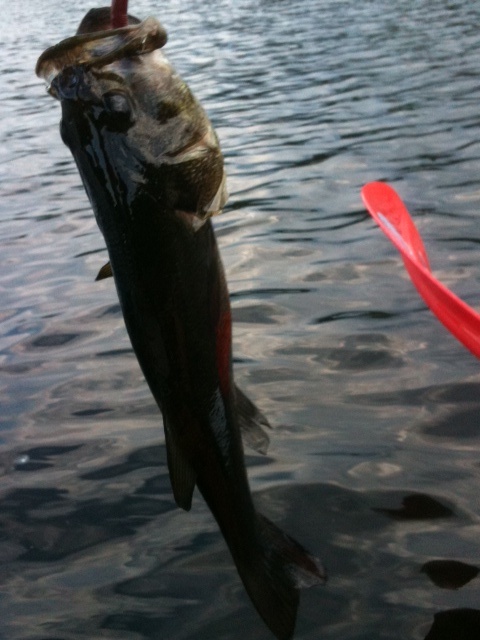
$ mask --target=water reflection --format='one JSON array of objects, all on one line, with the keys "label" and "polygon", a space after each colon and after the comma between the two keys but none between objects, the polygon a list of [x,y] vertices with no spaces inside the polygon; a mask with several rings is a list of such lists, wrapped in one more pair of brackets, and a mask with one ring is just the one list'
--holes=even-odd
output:
[{"label": "water reflection", "polygon": [[[265,639],[269,636],[257,620],[240,583],[216,524],[201,500],[196,498],[193,513],[181,513],[172,502],[164,446],[147,446],[127,452],[115,462],[107,456],[99,466],[69,475],[56,487],[52,484],[63,464],[80,469],[93,457],[91,449],[74,444],[62,446],[34,446],[19,453],[28,460],[22,468],[22,486],[6,492],[0,506],[0,523],[3,539],[1,580],[13,612],[4,619],[5,628],[15,639],[15,618],[22,592],[35,600],[42,592],[43,610],[22,611],[19,622],[27,628],[33,615],[58,637],[92,637],[104,630],[127,632],[154,639],[176,636],[183,639],[235,638],[239,635],[230,620],[241,615],[243,631],[248,638]],[[479,574],[476,566],[457,560],[422,559],[414,552],[417,537],[444,529],[443,523],[462,514],[456,529],[472,526],[471,520],[454,505],[448,505],[434,496],[397,491],[356,491],[330,484],[288,484],[255,493],[257,507],[316,553],[322,553],[331,576],[328,586],[305,592],[298,623],[298,637],[312,637],[332,633],[339,638],[359,638],[356,619],[362,619],[362,637],[412,637],[413,630],[430,619],[422,604],[431,601],[433,588],[463,589]],[[444,630],[478,624],[471,615],[456,611],[437,615],[427,638],[444,638]],[[66,589],[73,596],[67,612],[55,611],[59,589]],[[97,454],[100,460],[109,447],[106,441]]]},{"label": "water reflection", "polygon": [[[396,186],[415,215],[437,276],[473,306],[478,303],[479,105],[478,61],[480,5],[470,2],[363,3],[311,0],[307,3],[242,0],[178,4],[135,0],[137,15],[158,15],[169,31],[168,55],[204,103],[220,135],[227,160],[231,197],[228,210],[216,223],[234,306],[235,367],[238,384],[258,403],[273,424],[269,458],[248,457],[251,480],[260,508],[324,559],[331,577],[327,587],[303,594],[297,637],[306,640],[372,640],[478,638],[479,576],[463,582],[479,566],[477,489],[480,476],[478,429],[479,365],[432,319],[405,276],[401,263],[360,206],[359,186],[372,179],[386,179]],[[112,282],[93,282],[104,261],[104,248],[74,166],[58,135],[59,112],[32,73],[41,50],[72,32],[91,3],[44,0],[31,16],[31,3],[4,3],[2,46],[2,119],[0,123],[0,280],[1,524],[0,569],[2,635],[12,640],[116,638],[268,639],[242,590],[217,529],[199,499],[190,515],[171,508],[160,421],[126,339]]]}]

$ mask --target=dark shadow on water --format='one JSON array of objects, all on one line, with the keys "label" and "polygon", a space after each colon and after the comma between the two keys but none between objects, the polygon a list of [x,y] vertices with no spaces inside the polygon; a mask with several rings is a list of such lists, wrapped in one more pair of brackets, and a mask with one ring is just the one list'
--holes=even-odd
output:
[{"label": "dark shadow on water", "polygon": [[92,417],[96,416],[113,411],[113,409],[107,408],[99,408],[95,409],[93,408],[91,409],[87,409],[74,411],[70,414],[73,416],[80,417]]},{"label": "dark shadow on water", "polygon": [[54,466],[54,458],[63,454],[72,452],[81,447],[81,445],[61,446],[41,446],[32,448],[22,452],[17,458],[15,462],[15,471],[36,471]]},{"label": "dark shadow on water", "polygon": [[462,562],[450,560],[432,560],[427,562],[422,566],[421,571],[428,575],[428,576],[436,586],[446,589],[458,589],[466,585],[477,576],[480,571],[478,567],[467,564]]},{"label": "dark shadow on water", "polygon": [[[98,480],[116,477],[127,474],[134,470],[148,467],[165,465],[165,447],[155,446],[139,449],[129,454],[123,462],[113,465],[104,467],[81,475],[80,478],[87,480]],[[162,476],[165,482],[165,475]]]},{"label": "dark shadow on water", "polygon": [[440,518],[449,518],[454,515],[453,511],[437,500],[427,495],[421,494],[412,494],[404,497],[402,501],[402,507],[393,509],[389,508],[376,508],[373,510],[384,514],[393,519],[400,520],[430,520]]},{"label": "dark shadow on water", "polygon": [[378,310],[370,310],[368,311],[353,311],[339,312],[325,316],[319,317],[312,321],[312,324],[322,324],[345,319],[360,318],[366,318],[376,320],[382,320],[391,318],[395,316],[395,314]]},{"label": "dark shadow on water", "polygon": [[[23,550],[16,560],[34,562],[54,562],[68,557],[90,547],[121,537],[134,535],[137,529],[159,515],[175,509],[170,493],[168,475],[165,468],[162,476],[149,478],[144,484],[126,495],[117,494],[113,500],[103,500],[93,491],[87,499],[75,499],[69,490],[52,487],[43,488],[35,487],[15,489],[6,494],[0,504],[0,529],[6,539],[14,540]],[[140,468],[165,465],[164,450],[158,446],[139,450],[131,454],[123,463],[106,467],[93,472],[78,476],[78,480],[99,480],[123,475]],[[51,461],[54,456],[71,453],[80,448],[79,444],[65,447],[35,447],[21,454],[32,461],[20,465],[22,471],[38,471],[53,466]],[[152,492],[145,484],[157,483],[155,497],[148,497]]]},{"label": "dark shadow on water", "polygon": [[356,394],[354,397],[357,402],[363,402],[369,404],[377,404],[381,403],[414,406],[423,406],[427,404],[458,404],[473,403],[479,406],[480,390],[480,383],[472,382],[463,382],[459,383],[443,384],[416,388],[412,389],[397,389],[391,392],[364,394]]},{"label": "dark shadow on water", "polygon": [[[0,503],[0,533],[10,575],[22,575],[42,602],[42,619],[55,638],[96,637],[104,632],[132,633],[148,639],[208,640],[212,638],[266,640],[271,637],[246,596],[224,542],[203,501],[197,497],[190,514],[177,509],[171,494],[164,446],[141,447],[115,459],[108,455],[108,442],[98,454],[105,462],[80,474],[63,475],[59,486],[47,486],[48,479],[59,478],[54,468],[64,455],[69,467],[82,466],[92,454],[80,446],[34,446],[22,454],[46,466],[42,469],[31,468],[32,484],[5,492]],[[416,607],[401,597],[411,589],[427,598],[439,586],[457,590],[475,577],[479,570],[466,562],[419,558],[411,553],[396,553],[395,547],[408,548],[414,522],[420,536],[440,531],[453,520],[460,527],[472,524],[466,515],[439,496],[397,491],[356,491],[330,484],[283,484],[255,494],[256,507],[323,560],[330,575],[327,585],[302,592],[297,628],[298,638],[316,640],[324,632],[339,640],[353,640],[413,637],[413,630],[431,621],[431,608],[423,609],[420,595]],[[58,580],[78,597],[59,615],[54,590],[50,593],[47,587]],[[16,582],[0,571],[11,606],[17,606]],[[36,613],[27,610],[20,621],[23,628],[36,624]],[[97,576],[113,571],[112,578],[99,584]],[[464,619],[448,617],[448,625],[464,624]],[[265,458],[252,456],[246,460],[260,466]],[[431,633],[444,620],[437,616]],[[87,569],[93,563],[96,571],[90,575]],[[428,640],[447,637],[429,634]],[[80,570],[82,588],[76,588]],[[26,467],[20,478],[28,479]],[[396,596],[386,601],[386,593]],[[86,613],[94,605],[95,613]]]},{"label": "dark shadow on water", "polygon": [[478,640],[480,637],[480,610],[467,608],[461,609],[454,609],[437,613],[434,618],[434,622],[429,632],[424,640]]},{"label": "dark shadow on water", "polygon": [[476,438],[480,436],[480,408],[478,405],[474,407],[462,409],[456,408],[449,411],[439,419],[433,421],[421,430],[427,436],[438,438],[448,438],[463,439]]},{"label": "dark shadow on water", "polygon": [[43,348],[62,347],[70,343],[75,340],[78,340],[82,335],[78,333],[59,333],[53,333],[42,335],[37,337],[31,341],[31,347],[36,348]]},{"label": "dark shadow on water", "polygon": [[360,394],[352,394],[351,399],[357,403],[374,406],[383,405],[390,405],[418,407],[426,408],[430,412],[430,416],[422,419],[422,423],[416,426],[416,430],[424,439],[440,443],[454,441],[460,444],[473,440],[477,440],[480,436],[480,384],[475,382],[464,382],[430,386],[413,389],[401,389],[384,393]]},{"label": "dark shadow on water", "polygon": [[[66,492],[54,490],[31,489],[29,490],[17,490],[7,495],[0,509],[0,526],[5,537],[14,539],[25,550],[16,558],[21,561],[38,562],[56,562],[87,548],[121,537],[133,535],[137,529],[153,518],[174,508],[171,502],[139,496],[126,496],[111,504],[106,504],[100,500],[81,501],[72,505],[67,502]],[[47,517],[38,512],[42,507],[48,510],[60,507],[65,514]],[[35,514],[29,513],[25,506],[26,502],[32,504]]]}]

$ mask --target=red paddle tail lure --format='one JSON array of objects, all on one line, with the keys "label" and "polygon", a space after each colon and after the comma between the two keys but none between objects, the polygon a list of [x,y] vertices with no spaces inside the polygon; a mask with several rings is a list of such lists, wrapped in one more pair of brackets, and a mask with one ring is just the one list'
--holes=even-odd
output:
[{"label": "red paddle tail lure", "polygon": [[428,257],[421,238],[403,202],[393,188],[382,182],[371,182],[362,188],[361,195],[366,208],[385,234],[401,254],[408,274],[419,293],[431,310],[450,332],[468,349],[476,356],[480,358],[480,315],[436,279],[431,272]]}]

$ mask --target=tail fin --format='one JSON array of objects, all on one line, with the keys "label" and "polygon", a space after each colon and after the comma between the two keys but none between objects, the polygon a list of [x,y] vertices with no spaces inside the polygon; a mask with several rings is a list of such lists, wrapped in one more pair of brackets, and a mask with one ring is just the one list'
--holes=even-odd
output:
[{"label": "tail fin", "polygon": [[278,640],[289,640],[293,635],[299,601],[299,589],[326,582],[326,573],[320,561],[311,555],[297,542],[262,515],[257,514],[260,543],[260,553],[254,555],[249,563],[238,562],[237,567],[248,594],[261,617]]}]

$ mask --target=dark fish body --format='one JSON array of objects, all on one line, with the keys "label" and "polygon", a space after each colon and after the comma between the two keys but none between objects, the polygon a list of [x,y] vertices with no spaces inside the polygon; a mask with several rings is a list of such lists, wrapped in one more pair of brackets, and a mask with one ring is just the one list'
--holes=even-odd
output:
[{"label": "dark fish body", "polygon": [[[323,582],[322,566],[297,543],[254,511],[245,468],[240,426],[258,435],[264,417],[233,384],[231,349],[231,319],[228,291],[210,217],[221,210],[226,200],[223,159],[215,132],[202,108],[159,50],[167,36],[157,21],[150,19],[124,28],[77,35],[47,50],[39,59],[36,72],[50,82],[50,92],[62,102],[61,136],[72,152],[104,238],[129,337],[148,384],[163,414],[170,476],[175,498],[180,507],[189,510],[195,483],[218,522],[249,595],[263,619],[279,639],[290,638],[293,632],[298,602],[298,586]],[[95,12],[89,12],[87,24],[95,24]],[[97,9],[98,23],[103,14]]]}]

